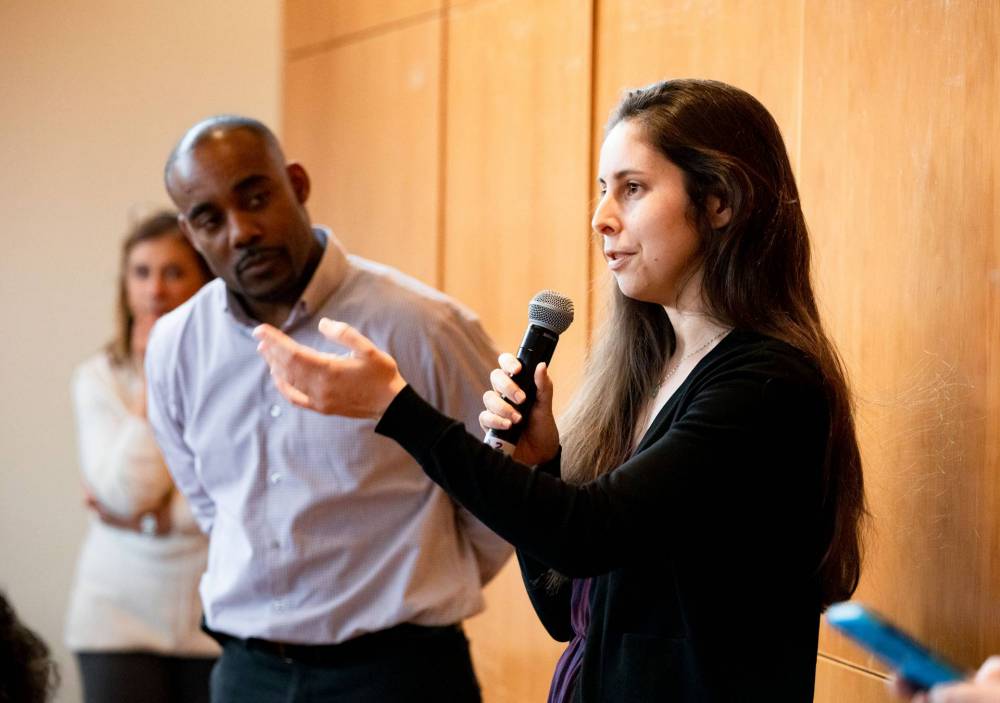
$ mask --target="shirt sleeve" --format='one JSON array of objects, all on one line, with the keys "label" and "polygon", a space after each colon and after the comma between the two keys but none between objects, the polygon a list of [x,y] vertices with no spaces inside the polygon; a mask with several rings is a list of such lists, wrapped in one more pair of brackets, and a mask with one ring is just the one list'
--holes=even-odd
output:
[{"label": "shirt sleeve", "polygon": [[432,409],[410,388],[403,389],[387,410],[375,431],[395,439],[419,461],[427,474],[482,521],[530,557],[570,577],[587,577],[605,573],[656,553],[667,554],[673,549],[682,549],[690,534],[720,535],[719,548],[736,549],[748,535],[776,522],[783,510],[800,510],[810,496],[802,493],[820,465],[826,428],[819,408],[824,405],[819,388],[804,389],[798,384],[777,384],[767,392],[768,380],[756,374],[724,373],[699,390],[679,418],[663,434],[616,469],[584,484],[569,484],[548,472],[536,471],[486,447],[461,425]]},{"label": "shirt sleeve", "polygon": [[96,499],[109,511],[124,518],[158,507],[172,489],[172,483],[147,420],[129,410],[108,363],[102,358],[77,368],[73,382],[73,396],[77,426],[80,461],[85,483]]},{"label": "shirt sleeve", "polygon": [[[423,366],[430,373],[424,385],[431,390],[432,404],[446,415],[460,419],[465,430],[472,436],[482,436],[478,418],[483,408],[481,395],[489,386],[489,374],[496,364],[497,352],[492,341],[475,318],[457,308],[439,326],[430,348],[431,359]],[[493,579],[510,557],[513,550],[509,544],[458,503],[456,507],[456,519],[460,530],[469,541],[476,558],[482,585]]]},{"label": "shirt sleeve", "polygon": [[[159,324],[154,329],[149,342],[146,355],[147,397],[147,412],[149,421],[175,484],[186,500],[191,513],[202,531],[207,534],[211,532],[215,514],[215,504],[204,488],[198,475],[195,455],[184,439],[184,422],[179,402],[172,392],[172,388],[161,369],[172,368],[165,354],[166,339],[162,336]],[[183,518],[172,506],[172,517]]]}]

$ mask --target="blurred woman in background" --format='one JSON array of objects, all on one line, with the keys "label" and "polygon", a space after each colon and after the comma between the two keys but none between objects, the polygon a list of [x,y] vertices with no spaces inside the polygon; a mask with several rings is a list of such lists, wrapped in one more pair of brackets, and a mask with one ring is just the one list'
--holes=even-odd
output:
[{"label": "blurred woman in background", "polygon": [[117,310],[117,333],[104,349],[81,364],[74,373],[73,392],[86,503],[95,512],[80,555],[67,618],[66,643],[77,656],[86,703],[131,702],[208,701],[208,679],[217,654],[216,644],[199,630],[201,611],[197,585],[206,565],[207,539],[200,533],[185,502],[173,484],[146,419],[144,357],[148,337],[156,320],[191,297],[212,275],[205,262],[179,231],[175,213],[162,211],[138,222],[123,242]]}]

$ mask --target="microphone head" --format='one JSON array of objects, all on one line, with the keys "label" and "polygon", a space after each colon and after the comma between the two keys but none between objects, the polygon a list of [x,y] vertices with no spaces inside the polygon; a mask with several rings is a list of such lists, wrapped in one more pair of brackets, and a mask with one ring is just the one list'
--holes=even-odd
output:
[{"label": "microphone head", "polygon": [[559,335],[563,333],[573,321],[574,315],[574,309],[573,302],[568,298],[552,290],[542,290],[533,297],[529,304],[529,323],[543,327]]}]

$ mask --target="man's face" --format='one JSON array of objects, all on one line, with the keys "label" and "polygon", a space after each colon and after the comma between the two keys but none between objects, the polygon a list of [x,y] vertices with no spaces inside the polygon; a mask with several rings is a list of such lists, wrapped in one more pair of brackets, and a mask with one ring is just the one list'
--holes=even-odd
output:
[{"label": "man's face", "polygon": [[180,155],[171,168],[167,180],[168,190],[179,211],[181,228],[229,289],[253,303],[293,303],[301,290],[315,240],[304,205],[309,193],[309,180],[304,170],[296,163],[284,168],[281,155],[253,132],[236,129],[208,135],[196,146]]}]

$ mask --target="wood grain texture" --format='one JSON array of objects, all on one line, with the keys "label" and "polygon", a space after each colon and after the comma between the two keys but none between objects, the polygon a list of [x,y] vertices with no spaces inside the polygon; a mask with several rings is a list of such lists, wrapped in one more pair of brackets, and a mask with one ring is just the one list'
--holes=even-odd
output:
[{"label": "wood grain texture", "polygon": [[[561,338],[552,367],[559,406],[575,387],[583,358],[587,315],[588,191],[591,14],[588,1],[560,0],[539,3],[528,0],[493,0],[456,6],[449,15],[444,272],[444,289],[478,310],[501,349],[515,351],[526,326],[528,302],[539,289],[552,288],[568,296],[576,302],[576,322]],[[467,625],[486,703],[544,701],[557,657],[565,645],[553,642],[542,628],[527,599],[516,565],[512,563],[486,591],[488,609]]]},{"label": "wood grain texture", "polygon": [[446,158],[444,289],[467,302],[480,313],[502,349],[515,350],[526,326],[528,302],[539,289],[550,288],[569,296],[577,305],[577,322],[563,335],[552,370],[561,400],[570,393],[582,363],[587,312],[587,261],[589,241],[589,159],[590,51],[588,39],[591,23],[589,3],[570,0],[536,3],[525,0],[507,0],[467,4],[451,11],[449,35]]},{"label": "wood grain texture", "polygon": [[381,34],[287,63],[285,85],[285,144],[288,157],[302,162],[313,177],[313,190],[309,205],[313,221],[330,225],[349,251],[395,267],[432,285],[438,285],[440,126],[439,104],[442,19],[435,19],[386,34]]},{"label": "wood grain texture", "polygon": [[[452,0],[404,0],[350,5],[287,0],[285,139],[290,156],[301,159],[314,176],[313,219],[331,224],[352,251],[395,265],[459,297],[479,312],[501,348],[513,349],[523,333],[527,300],[541,287],[556,288],[574,298],[579,319],[560,345],[554,367],[558,402],[564,403],[580,374],[588,324],[598,319],[608,274],[589,233],[592,179],[606,116],[623,89],[669,77],[709,77],[733,83],[761,98],[780,124],[796,170],[815,249],[815,276],[822,312],[853,377],[874,529],[859,597],[962,664],[972,668],[1000,645],[1000,343],[1000,147],[996,135],[1000,119],[1000,7],[972,0],[933,1],[707,0],[696,3],[664,3],[657,0],[567,0]],[[511,566],[486,590],[490,609],[468,625],[487,703],[542,700],[560,646],[547,640],[529,607],[515,567]],[[816,701],[886,701],[881,683],[851,668],[820,659]],[[883,671],[869,656],[824,629],[820,649],[855,666]]]},{"label": "wood grain texture", "polygon": [[322,48],[323,44],[339,41],[358,33],[387,28],[439,10],[444,6],[443,0],[285,0],[284,26],[285,52],[296,53]]},{"label": "wood grain texture", "polygon": [[[1000,511],[997,456],[998,400],[998,193],[1000,80],[996,37],[1000,35],[996,3],[868,2],[853,0],[836,4],[813,2],[806,7],[800,187],[815,246],[816,277],[825,315],[853,377],[873,528],[865,573],[856,598],[868,602],[964,666],[971,667],[1000,646]],[[869,667],[880,668],[865,655],[825,632],[820,648]]]},{"label": "wood grain texture", "polygon": [[817,661],[816,688],[813,703],[898,703],[898,699],[891,695],[884,680],[867,673],[821,657]]}]

